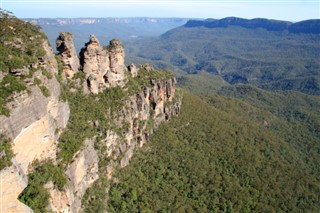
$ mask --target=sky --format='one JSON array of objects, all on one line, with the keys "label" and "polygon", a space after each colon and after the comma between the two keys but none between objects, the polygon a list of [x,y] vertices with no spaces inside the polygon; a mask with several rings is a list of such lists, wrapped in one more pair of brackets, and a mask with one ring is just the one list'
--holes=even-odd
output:
[{"label": "sky", "polygon": [[320,0],[224,0],[134,0],[0,0],[0,7],[11,12],[19,18],[53,18],[62,17],[66,18],[79,17],[173,17],[196,18],[222,18],[232,16],[244,18],[263,18],[292,21],[294,22],[309,19],[320,19]]}]

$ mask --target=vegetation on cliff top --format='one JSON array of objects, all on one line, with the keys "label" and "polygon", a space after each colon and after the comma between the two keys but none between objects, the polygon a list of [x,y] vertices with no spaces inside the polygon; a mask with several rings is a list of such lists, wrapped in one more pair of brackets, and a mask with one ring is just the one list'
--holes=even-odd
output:
[{"label": "vegetation on cliff top", "polygon": [[46,38],[45,34],[41,32],[39,27],[23,21],[18,19],[8,12],[0,9],[0,58],[5,59],[0,61],[0,71],[7,72],[13,69],[27,67],[31,64],[36,63],[39,57],[43,57],[45,53],[41,45],[42,39]]},{"label": "vegetation on cliff top", "polygon": [[[42,46],[43,39],[47,37],[40,31],[39,27],[18,19],[7,11],[0,9],[0,82],[0,115],[4,115],[9,116],[10,111],[6,105],[11,99],[11,95],[28,89],[24,80],[31,77],[34,71],[31,67],[31,65],[36,63],[39,59],[45,55],[45,51]],[[26,72],[24,71],[17,75],[15,74],[17,69],[26,69]],[[49,95],[43,85],[40,91],[44,91],[44,95]]]},{"label": "vegetation on cliff top", "polygon": [[[59,138],[59,148],[58,157],[61,161],[62,164],[67,164],[71,161],[73,156],[82,146],[85,139],[90,138],[100,133],[105,134],[108,129],[113,129],[117,132],[118,128],[113,125],[111,120],[113,115],[114,117],[122,105],[123,105],[126,98],[139,92],[143,91],[143,88],[152,86],[151,80],[158,81],[169,79],[173,77],[173,74],[169,71],[147,71],[143,69],[140,69],[137,77],[133,78],[129,76],[129,81],[124,89],[117,87],[113,88],[109,88],[102,92],[96,95],[85,95],[81,90],[77,88],[73,81],[69,81],[69,86],[64,85],[62,96],[68,100],[71,112],[67,127]],[[83,73],[79,73],[74,77],[83,80]],[[76,92],[69,92],[73,88]],[[94,123],[99,123],[99,126],[95,126]]]}]

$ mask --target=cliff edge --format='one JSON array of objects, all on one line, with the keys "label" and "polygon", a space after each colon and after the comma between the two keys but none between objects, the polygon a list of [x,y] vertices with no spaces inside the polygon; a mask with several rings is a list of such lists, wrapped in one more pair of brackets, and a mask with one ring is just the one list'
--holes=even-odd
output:
[{"label": "cliff edge", "polygon": [[[41,212],[45,211],[62,212],[82,212],[94,205],[95,197],[92,191],[97,186],[105,188],[104,204],[107,200],[108,186],[115,169],[119,169],[128,165],[135,149],[147,142],[150,135],[161,123],[180,113],[181,95],[175,90],[176,80],[171,72],[155,70],[150,64],[137,66],[133,65],[125,66],[124,47],[118,39],[112,39],[107,47],[100,46],[98,39],[92,34],[78,55],[73,45],[73,36],[69,33],[61,33],[57,39],[58,55],[54,54],[45,35],[35,26],[24,22],[1,10],[1,28],[4,34],[0,47],[2,49],[0,67],[0,90],[2,91],[0,99],[1,177],[1,212]],[[102,210],[106,207],[101,205]]]}]

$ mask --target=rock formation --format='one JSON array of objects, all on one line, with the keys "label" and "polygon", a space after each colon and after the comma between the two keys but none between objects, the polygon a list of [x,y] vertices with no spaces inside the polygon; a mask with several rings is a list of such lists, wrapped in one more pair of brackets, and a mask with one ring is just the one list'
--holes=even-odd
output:
[{"label": "rock formation", "polygon": [[[69,116],[69,106],[67,103],[60,101],[60,86],[55,78],[48,78],[42,74],[40,69],[33,74],[33,78],[36,78],[44,84],[50,93],[50,96],[45,97],[38,85],[29,83],[28,88],[30,92],[22,92],[17,94],[13,94],[12,101],[7,104],[11,108],[10,117],[0,115],[0,133],[13,140],[12,146],[15,157],[12,159],[13,165],[0,171],[1,178],[5,181],[1,181],[1,196],[2,201],[1,212],[32,212],[29,208],[17,200],[18,196],[27,184],[27,175],[30,171],[32,162],[36,159],[40,161],[49,158],[56,159],[57,141],[59,134],[59,129],[63,129],[67,124]],[[44,41],[42,45],[46,53],[44,57],[39,59],[38,63],[31,66],[47,70],[52,76],[58,73],[57,63],[52,50],[49,46],[48,42]],[[31,80],[26,79],[27,82],[32,82]]]},{"label": "rock formation", "polygon": [[127,68],[128,68],[128,70],[133,78],[136,77],[137,77],[138,73],[138,69],[137,68],[134,64],[130,64]]},{"label": "rock formation", "polygon": [[85,74],[89,88],[92,93],[96,94],[100,91],[106,88],[106,85],[104,77],[106,73],[110,71],[110,64],[108,56],[106,52],[100,44],[98,40],[94,35],[90,35],[90,41],[84,45],[86,46],[82,48],[80,54],[80,62],[83,68],[83,71]]},{"label": "rock formation", "polygon": [[125,56],[124,49],[120,41],[115,39],[110,41],[110,45],[105,48],[101,47],[98,39],[94,35],[90,35],[90,39],[81,50],[80,55],[80,62],[82,66],[87,80],[87,84],[89,89],[92,93],[96,94],[102,91],[106,88],[114,87],[118,86],[120,87],[124,87],[127,81],[126,70],[124,63],[124,58]]},{"label": "rock formation", "polygon": [[127,82],[126,69],[124,62],[125,54],[124,49],[120,41],[116,39],[114,39],[110,41],[109,46],[107,46],[108,53],[110,64],[110,72],[107,73],[105,77],[107,87],[113,87],[118,86],[123,87],[126,83]]},{"label": "rock formation", "polygon": [[[55,212],[83,212],[82,199],[88,189],[102,176],[112,179],[113,169],[127,166],[136,148],[141,146],[148,141],[149,136],[160,123],[169,119],[180,112],[181,98],[177,98],[175,90],[176,79],[171,75],[163,75],[162,78],[153,79],[156,70],[150,65],[144,65],[140,66],[145,76],[138,80],[130,87],[127,76],[131,74],[133,78],[138,77],[138,69],[132,63],[127,69],[124,64],[124,49],[119,40],[111,40],[109,45],[105,48],[101,47],[97,38],[91,34],[90,40],[81,51],[80,58],[76,56],[71,34],[61,33],[57,41],[57,47],[64,69],[65,74],[74,84],[76,88],[70,88],[70,94],[77,89],[81,90],[81,80],[74,76],[81,63],[84,77],[85,87],[89,86],[90,92],[96,94],[113,87],[122,88],[122,92],[128,93],[117,108],[107,107],[101,109],[108,120],[108,125],[101,128],[98,120],[87,120],[85,124],[90,125],[98,130],[96,135],[83,141],[76,141],[83,144],[80,150],[72,154],[72,160],[61,167],[67,180],[67,184],[62,188],[57,188],[51,180],[42,186],[47,189],[50,196],[48,210]],[[61,89],[60,85],[54,76],[58,75],[58,66],[52,50],[47,43],[44,39],[42,46],[46,53],[44,57],[39,58],[38,62],[9,74],[20,78],[20,76],[30,72],[29,69],[36,70],[25,80],[28,90],[13,94],[8,105],[11,111],[9,116],[0,115],[0,133],[13,140],[13,151],[15,155],[12,160],[12,165],[1,170],[0,175],[5,178],[1,182],[1,198],[3,202],[0,212],[33,212],[30,208],[16,199],[28,183],[28,174],[34,170],[32,162],[36,160],[43,161],[49,159],[58,167],[61,159],[57,159],[59,137],[67,126],[70,112],[68,103],[61,100]],[[100,160],[108,164],[100,168]],[[97,149],[96,143],[100,144],[104,149]],[[5,77],[6,73],[1,73],[1,78]],[[138,90],[130,91],[129,87]]]},{"label": "rock formation", "polygon": [[63,66],[63,71],[64,73],[67,78],[72,78],[75,73],[78,72],[80,64],[79,65],[79,61],[74,45],[73,38],[72,34],[66,32],[62,32],[59,36],[56,41],[57,50],[61,59]]}]

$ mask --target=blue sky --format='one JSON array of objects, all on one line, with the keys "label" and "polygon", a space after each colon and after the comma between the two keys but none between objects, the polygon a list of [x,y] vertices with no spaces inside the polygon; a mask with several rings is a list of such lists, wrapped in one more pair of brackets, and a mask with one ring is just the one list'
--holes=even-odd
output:
[{"label": "blue sky", "polygon": [[205,18],[222,18],[232,16],[247,18],[255,18],[259,17],[264,18],[293,21],[297,21],[309,19],[320,19],[320,0],[257,0],[165,0],[75,0],[0,0],[2,8],[10,11],[20,18],[41,18],[48,17],[52,18],[61,17],[170,17]]}]

